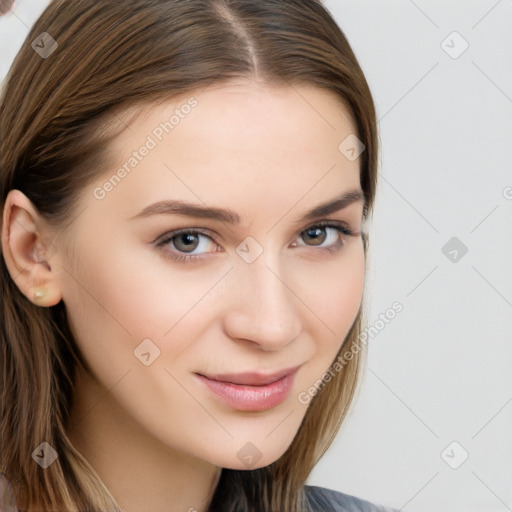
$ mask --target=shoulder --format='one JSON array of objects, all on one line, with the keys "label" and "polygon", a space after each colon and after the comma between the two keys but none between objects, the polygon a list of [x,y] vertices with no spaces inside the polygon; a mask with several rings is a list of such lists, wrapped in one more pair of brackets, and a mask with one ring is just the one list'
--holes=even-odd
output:
[{"label": "shoulder", "polygon": [[349,495],[326,488],[306,485],[304,489],[311,512],[399,512],[395,509],[375,504],[354,496]]}]

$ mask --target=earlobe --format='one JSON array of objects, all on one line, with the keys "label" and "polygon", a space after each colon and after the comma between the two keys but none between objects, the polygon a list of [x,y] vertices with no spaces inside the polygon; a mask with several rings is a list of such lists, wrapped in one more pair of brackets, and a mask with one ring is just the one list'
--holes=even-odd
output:
[{"label": "earlobe", "polygon": [[61,293],[54,266],[49,262],[53,254],[50,238],[44,235],[50,231],[44,220],[39,214],[29,199],[20,190],[11,190],[8,195],[4,206],[2,224],[2,252],[10,275],[22,293],[36,305],[47,307],[57,304],[62,298]]}]

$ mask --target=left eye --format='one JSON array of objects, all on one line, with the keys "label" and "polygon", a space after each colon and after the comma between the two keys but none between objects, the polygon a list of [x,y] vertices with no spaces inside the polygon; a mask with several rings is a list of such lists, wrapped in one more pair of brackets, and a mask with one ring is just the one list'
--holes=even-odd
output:
[{"label": "left eye", "polygon": [[[173,245],[175,250],[171,252],[170,257],[178,261],[196,259],[207,253],[209,244],[215,243],[211,236],[197,229],[184,229],[168,233],[155,243],[159,247]],[[340,249],[344,244],[343,235],[350,236],[354,236],[353,231],[344,223],[320,223],[310,227],[299,233],[299,237],[305,244],[293,242],[292,247],[302,246],[317,248],[333,252]],[[308,245],[308,241],[313,243]]]},{"label": "left eye", "polygon": [[313,242],[312,246],[317,246],[322,245],[325,240],[330,238],[331,243],[326,244],[329,246],[336,242],[339,237],[340,232],[340,228],[336,228],[331,226],[315,226],[301,232],[301,236],[302,240],[308,239]]}]

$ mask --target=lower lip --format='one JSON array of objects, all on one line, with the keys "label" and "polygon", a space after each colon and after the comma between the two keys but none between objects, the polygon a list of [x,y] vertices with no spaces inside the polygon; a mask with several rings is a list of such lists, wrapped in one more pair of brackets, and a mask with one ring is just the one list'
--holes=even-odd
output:
[{"label": "lower lip", "polygon": [[213,393],[231,407],[238,410],[245,411],[260,411],[267,410],[276,406],[284,401],[288,396],[292,387],[294,378],[296,371],[276,381],[264,386],[255,386],[241,385],[225,382],[213,380],[201,375],[197,375],[208,387]]}]

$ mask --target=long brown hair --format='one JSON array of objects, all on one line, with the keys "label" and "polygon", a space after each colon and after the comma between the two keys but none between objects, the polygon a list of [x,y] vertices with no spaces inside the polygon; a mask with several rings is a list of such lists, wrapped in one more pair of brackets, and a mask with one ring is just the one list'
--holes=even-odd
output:
[{"label": "long brown hair", "polygon": [[[3,209],[9,190],[20,189],[46,220],[64,231],[76,216],[77,199],[89,183],[108,168],[108,143],[117,132],[116,113],[189,94],[209,86],[244,77],[280,86],[310,85],[334,92],[352,114],[358,136],[366,147],[360,158],[360,178],[366,201],[364,219],[372,213],[377,179],[378,141],[375,110],[368,84],[346,38],[326,8],[317,0],[53,0],[32,28],[10,70],[0,97],[0,204]],[[49,309],[36,306],[21,293],[2,258],[0,274],[2,301],[0,340],[0,468],[13,483],[20,510],[113,511],[119,507],[91,465],[71,443],[65,429],[72,401],[75,369],[81,358],[68,326],[63,301]],[[312,400],[298,433],[283,457],[265,468],[244,471],[224,469],[209,511],[297,512],[308,508],[303,491],[307,477],[334,438],[355,396],[366,352],[358,350]],[[60,454],[52,465],[43,471],[30,457],[35,447],[45,440]],[[360,342],[365,310],[362,306],[339,353]],[[31,45],[43,32],[48,34],[38,48],[46,47],[44,56]],[[363,236],[365,255],[368,247],[367,236]]]}]

